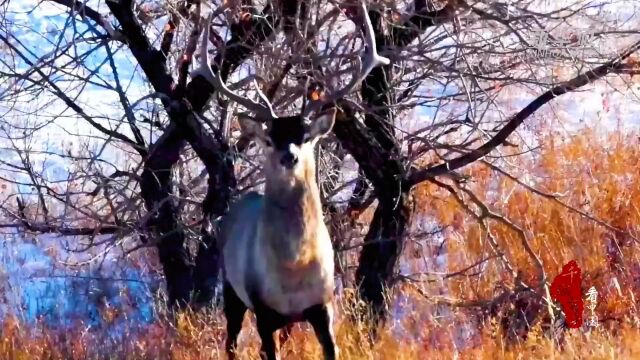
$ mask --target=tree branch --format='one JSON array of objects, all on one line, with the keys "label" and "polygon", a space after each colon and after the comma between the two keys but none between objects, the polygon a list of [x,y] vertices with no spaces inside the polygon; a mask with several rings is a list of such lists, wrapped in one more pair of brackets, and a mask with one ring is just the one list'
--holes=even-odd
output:
[{"label": "tree branch", "polygon": [[156,92],[167,94],[170,93],[173,80],[166,65],[165,56],[160,50],[154,49],[146,36],[142,27],[133,12],[132,4],[132,0],[122,0],[118,1],[106,1],[107,5],[120,24],[128,46]]},{"label": "tree branch", "polygon": [[92,8],[83,3],[79,1],[67,0],[49,0],[67,7],[72,11],[84,18],[85,16],[93,21],[100,26],[110,35],[112,39],[116,40],[121,41],[123,40],[119,33],[115,31],[115,30],[108,21],[103,18],[101,14]]},{"label": "tree branch", "polygon": [[0,228],[19,227],[23,227],[29,231],[39,233],[54,233],[65,236],[85,236],[111,234],[119,233],[126,228],[124,228],[115,224],[103,224],[101,223],[94,227],[86,227],[72,228],[55,225],[49,223],[45,224],[34,224],[28,221],[25,212],[26,205],[18,198],[16,198],[18,209],[18,218],[21,224],[1,224]]},{"label": "tree branch", "polygon": [[500,131],[484,144],[478,148],[466,154],[442,164],[429,168],[420,170],[410,174],[408,181],[412,187],[424,181],[450,172],[472,163],[484,157],[500,145],[530,116],[543,106],[555,98],[562,95],[573,91],[583,86],[593,82],[611,73],[615,73],[621,69],[624,69],[626,65],[623,61],[630,56],[640,48],[640,42],[636,42],[625,51],[614,59],[604,64],[577,76],[572,79],[554,87],[538,97],[513,117]]},{"label": "tree branch", "polygon": [[63,91],[52,81],[50,77],[43,72],[41,68],[32,66],[35,65],[17,48],[8,40],[8,38],[0,34],[0,40],[6,44],[13,51],[28,65],[33,67],[34,71],[37,72],[52,89],[54,94],[64,101],[67,106],[68,106],[95,128],[105,134],[131,145],[134,149],[139,150],[141,149],[135,141],[120,133],[119,132],[108,129],[96,121],[90,116]]},{"label": "tree branch", "polygon": [[442,8],[437,10],[433,10],[419,3],[424,3],[424,1],[416,1],[416,12],[401,25],[396,25],[392,28],[391,37],[394,45],[398,47],[405,47],[415,40],[425,30],[430,27],[440,23],[444,20],[450,19],[458,7],[456,0],[451,0]]}]

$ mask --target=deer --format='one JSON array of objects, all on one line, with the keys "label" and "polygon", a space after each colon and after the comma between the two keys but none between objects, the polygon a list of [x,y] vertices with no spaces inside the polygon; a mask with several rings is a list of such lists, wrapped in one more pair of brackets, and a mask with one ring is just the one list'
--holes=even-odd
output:
[{"label": "deer", "polygon": [[357,58],[354,77],[346,86],[305,107],[299,115],[282,117],[276,115],[271,104],[254,81],[260,102],[244,97],[229,89],[210,65],[207,51],[211,14],[204,28],[200,53],[201,65],[192,76],[201,75],[221,94],[245,107],[250,112],[237,114],[242,133],[257,143],[263,151],[262,171],[265,177],[264,193],[252,191],[233,201],[226,215],[220,220],[217,244],[220,251],[223,283],[223,312],[227,320],[225,349],[229,359],[234,359],[237,342],[245,314],[249,310],[254,312],[259,336],[261,340],[260,355],[262,359],[272,360],[279,359],[274,333],[296,322],[306,321],[311,325],[320,344],[325,360],[337,359],[339,351],[334,334],[334,251],[328,229],[324,222],[320,193],[316,177],[315,147],[318,141],[331,132],[336,120],[335,101],[348,95],[376,66],[390,64],[389,59],[378,55],[371,22],[364,1],[359,8],[363,12],[364,54]]}]

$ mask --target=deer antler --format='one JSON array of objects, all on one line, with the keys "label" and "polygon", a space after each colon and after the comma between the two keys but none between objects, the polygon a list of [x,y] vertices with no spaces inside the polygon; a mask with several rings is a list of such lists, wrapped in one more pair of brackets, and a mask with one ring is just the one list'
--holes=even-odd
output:
[{"label": "deer antler", "polygon": [[263,120],[270,120],[277,117],[273,110],[272,105],[260,89],[255,79],[254,84],[259,97],[262,103],[253,100],[247,97],[244,97],[229,89],[222,80],[218,68],[214,71],[211,66],[208,54],[209,34],[210,28],[214,13],[213,11],[208,17],[203,31],[202,42],[200,48],[200,52],[201,62],[199,67],[192,72],[192,77],[199,75],[203,76],[214,88],[218,92],[223,94],[231,100],[241,105],[250,111],[255,112],[256,119]]},{"label": "deer antler", "polygon": [[362,55],[356,59],[356,63],[354,67],[357,70],[352,79],[344,88],[332,92],[322,99],[314,102],[305,108],[305,117],[324,103],[335,101],[344,97],[354,90],[357,85],[362,82],[375,67],[390,64],[390,60],[378,54],[373,27],[365,2],[362,0],[360,4],[360,10],[362,11],[364,19],[363,25],[364,29],[364,39],[365,44]]}]

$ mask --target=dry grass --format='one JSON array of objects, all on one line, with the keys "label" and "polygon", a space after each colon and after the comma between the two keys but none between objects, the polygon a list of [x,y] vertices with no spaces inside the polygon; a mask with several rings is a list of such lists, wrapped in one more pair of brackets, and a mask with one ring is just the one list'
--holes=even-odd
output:
[{"label": "dry grass", "polygon": [[[556,200],[537,195],[481,163],[464,170],[474,178],[467,186],[495,213],[509,219],[513,226],[494,218],[487,221],[488,231],[514,268],[524,271],[525,278],[532,280],[535,269],[514,226],[522,229],[531,248],[540,258],[549,277],[555,276],[567,261],[575,259],[583,270],[583,287],[597,286],[600,296],[596,311],[603,324],[600,330],[587,334],[577,330],[568,331],[561,347],[542,334],[539,324],[535,325],[524,343],[509,348],[503,339],[500,328],[492,323],[475,326],[475,333],[463,342],[466,348],[457,350],[452,335],[459,326],[474,318],[471,310],[453,309],[453,314],[445,320],[433,318],[433,306],[419,295],[404,293],[417,304],[401,322],[393,322],[380,329],[378,339],[370,347],[364,325],[345,320],[353,304],[341,297],[336,331],[342,359],[521,359],[529,358],[572,359],[623,359],[640,358],[640,332],[637,309],[640,292],[640,265],[637,241],[640,236],[640,211],[636,206],[640,201],[640,150],[637,133],[601,134],[588,130],[573,138],[563,140],[554,134],[541,135],[542,150],[534,160],[513,160],[501,166],[517,178],[545,193],[559,194]],[[111,333],[108,325],[97,329],[88,329],[81,324],[64,331],[21,322],[9,317],[0,325],[0,359],[223,359],[221,348],[225,336],[223,315],[216,311],[206,314],[182,314],[175,321],[159,318],[152,324],[136,326],[127,321],[125,313],[110,310],[103,313],[106,324],[120,322],[130,327]],[[450,270],[463,269],[494,253],[487,234],[468,211],[478,209],[459,187],[456,194],[470,207],[466,210],[452,194],[435,184],[427,183],[414,192],[419,203],[418,215],[432,216],[445,226]],[[502,261],[494,258],[488,261],[483,271],[469,271],[448,279],[444,286],[454,298],[465,300],[491,299],[497,285],[513,286]],[[321,351],[311,330],[306,326],[297,326],[282,350],[285,359],[319,359]],[[259,343],[252,317],[246,316],[239,349],[241,359],[257,359]],[[580,210],[620,230],[615,231],[567,209],[563,203]]]},{"label": "dry grass", "polygon": [[[464,171],[473,178],[466,186],[495,214],[507,221],[496,218],[486,220],[486,231],[468,211],[480,212],[469,196],[456,187],[458,197],[467,205],[466,210],[453,195],[432,183],[426,183],[415,190],[422,206],[419,213],[434,217],[447,228],[445,235],[449,252],[458,254],[449,258],[451,270],[463,269],[495,254],[489,233],[514,269],[521,270],[528,281],[534,281],[536,272],[534,261],[524,248],[522,235],[515,229],[521,229],[528,244],[543,263],[548,279],[553,279],[570,260],[576,260],[583,273],[583,294],[590,286],[595,286],[599,293],[597,312],[601,318],[636,317],[640,288],[640,210],[637,206],[640,202],[640,152],[638,132],[621,132],[605,133],[592,129],[585,129],[575,137],[565,138],[549,131],[538,138],[542,146],[533,159],[514,158],[500,164],[500,168],[546,196],[536,194],[507,176],[503,176],[485,164],[475,164]],[[486,262],[483,271],[476,276],[460,276],[449,279],[448,287],[457,297],[465,299],[490,299],[498,283],[514,286],[502,260],[493,259]],[[524,149],[516,148],[511,152],[518,153]]]},{"label": "dry grass", "polygon": [[[411,330],[423,332],[417,338],[430,340],[401,340],[390,326],[382,328],[379,337],[373,346],[369,346],[364,326],[345,320],[343,315],[336,325],[338,343],[341,348],[341,359],[453,359],[523,359],[528,358],[563,359],[628,359],[640,357],[640,329],[627,324],[608,330],[601,330],[588,334],[575,330],[568,332],[562,348],[555,346],[551,340],[543,336],[538,328],[534,328],[526,342],[510,348],[503,341],[498,327],[491,324],[483,327],[469,342],[467,349],[456,350],[447,335],[451,329],[446,326],[427,323]],[[103,329],[83,330],[80,325],[72,331],[60,331],[22,324],[12,318],[6,320],[1,328],[0,358],[7,359],[225,359],[222,349],[224,338],[224,318],[218,311],[207,314],[182,314],[173,323],[167,320],[158,320],[152,324],[111,337]],[[310,328],[305,325],[296,325],[290,339],[282,347],[283,359],[321,359],[320,348]],[[259,343],[252,316],[247,316],[240,338],[239,359],[257,359]],[[407,331],[412,327],[407,323],[399,325]]]}]

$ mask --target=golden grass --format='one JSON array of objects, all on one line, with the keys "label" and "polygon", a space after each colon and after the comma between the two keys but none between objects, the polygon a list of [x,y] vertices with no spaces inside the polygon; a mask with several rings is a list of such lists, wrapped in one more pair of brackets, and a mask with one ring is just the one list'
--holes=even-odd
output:
[{"label": "golden grass", "polygon": [[[395,335],[391,326],[382,327],[374,344],[370,347],[364,325],[351,322],[341,316],[336,325],[337,342],[340,348],[341,359],[371,359],[388,360],[411,359],[533,359],[623,359],[640,358],[640,329],[627,323],[607,330],[603,327],[589,334],[576,330],[568,331],[561,348],[544,336],[538,327],[534,328],[525,342],[510,348],[505,344],[498,328],[491,324],[482,327],[474,337],[468,341],[466,349],[456,350],[449,337],[450,328],[442,324],[425,323],[422,327],[412,329],[406,324],[399,325],[407,331],[424,331],[414,338],[431,340],[402,340]],[[178,360],[207,359],[226,359],[222,350],[224,339],[224,318],[218,310],[207,313],[181,313],[174,322],[160,319],[135,331],[111,338],[102,330],[82,330],[81,325],[71,331],[58,331],[38,326],[22,324],[12,317],[4,321],[1,328],[0,359],[174,359]],[[295,327],[289,340],[282,346],[281,353],[284,359],[321,359],[321,351],[312,330],[304,323]],[[247,315],[241,335],[238,352],[241,360],[258,359],[259,342],[252,315]]]},{"label": "golden grass", "polygon": [[[485,164],[478,163],[463,170],[474,179],[466,185],[492,212],[501,216],[523,232],[530,247],[541,261],[549,281],[559,273],[563,265],[575,259],[582,270],[584,291],[594,285],[599,293],[598,313],[603,317],[637,316],[638,295],[640,295],[640,208],[640,152],[638,132],[603,132],[587,127],[574,137],[564,138],[550,131],[539,137],[541,148],[532,159],[512,158],[499,167],[542,193],[557,196],[553,199],[534,193],[509,177],[503,176]],[[423,183],[415,192],[420,204],[419,214],[432,216],[445,226],[448,250],[461,256],[450,258],[451,271],[464,268],[495,253],[487,233],[450,193],[433,183]],[[497,282],[513,285],[503,263],[498,259],[491,259],[480,276],[466,277],[462,276],[449,279],[448,287],[458,298],[491,298]],[[532,257],[525,251],[521,234],[508,224],[496,219],[490,219],[485,222],[489,233],[515,269],[523,271],[526,280],[535,280],[536,269]],[[458,195],[472,211],[479,213],[478,208],[467,194],[457,188]],[[589,215],[591,219],[568,209],[563,204]],[[517,153],[523,149],[517,148],[510,151]],[[456,185],[444,178],[445,183]]]},{"label": "golden grass", "polygon": [[[463,170],[474,178],[468,187],[497,214],[502,214],[526,233],[532,249],[541,259],[549,278],[553,278],[567,261],[575,259],[583,271],[583,287],[596,286],[599,292],[597,312],[600,319],[617,318],[590,335],[577,330],[567,331],[562,348],[543,335],[538,325],[534,326],[525,342],[512,347],[507,346],[497,326],[490,324],[480,325],[475,335],[465,341],[466,347],[457,351],[451,336],[456,324],[472,317],[470,312],[455,310],[452,318],[444,321],[431,318],[433,308],[422,298],[403,289],[419,306],[402,323],[394,322],[382,327],[374,344],[370,347],[364,325],[345,320],[353,304],[341,297],[336,330],[342,359],[520,359],[640,359],[640,331],[637,309],[640,292],[640,254],[636,239],[640,238],[640,191],[638,134],[600,134],[588,129],[572,139],[561,139],[552,133],[540,138],[544,146],[535,160],[513,161],[503,168],[522,180],[533,172],[539,175],[532,184],[542,192],[561,194],[559,200],[621,230],[617,233],[565,208],[558,202],[533,194],[512,180],[498,175],[485,165],[479,164]],[[223,359],[224,318],[218,310],[205,314],[184,313],[172,321],[158,317],[152,324],[131,327],[111,335],[106,329],[88,329],[81,324],[64,331],[23,323],[12,317],[5,318],[0,326],[0,359]],[[416,189],[415,194],[419,204],[417,216],[432,216],[445,226],[448,250],[458,256],[449,258],[451,271],[462,269],[493,253],[487,235],[451,195],[435,184],[426,183]],[[461,299],[490,299],[497,284],[513,285],[501,262],[493,258],[479,275],[452,277],[445,284],[452,296]],[[499,221],[490,219],[487,224],[490,232],[510,262],[529,279],[535,270],[516,231]],[[283,359],[321,359],[319,346],[309,326],[295,326],[292,336],[282,349]],[[257,359],[259,343],[252,316],[247,316],[239,344],[240,359]],[[124,312],[104,313],[106,323],[127,322]],[[607,246],[617,245],[617,252],[608,253]],[[462,197],[469,204],[469,197]]]}]

